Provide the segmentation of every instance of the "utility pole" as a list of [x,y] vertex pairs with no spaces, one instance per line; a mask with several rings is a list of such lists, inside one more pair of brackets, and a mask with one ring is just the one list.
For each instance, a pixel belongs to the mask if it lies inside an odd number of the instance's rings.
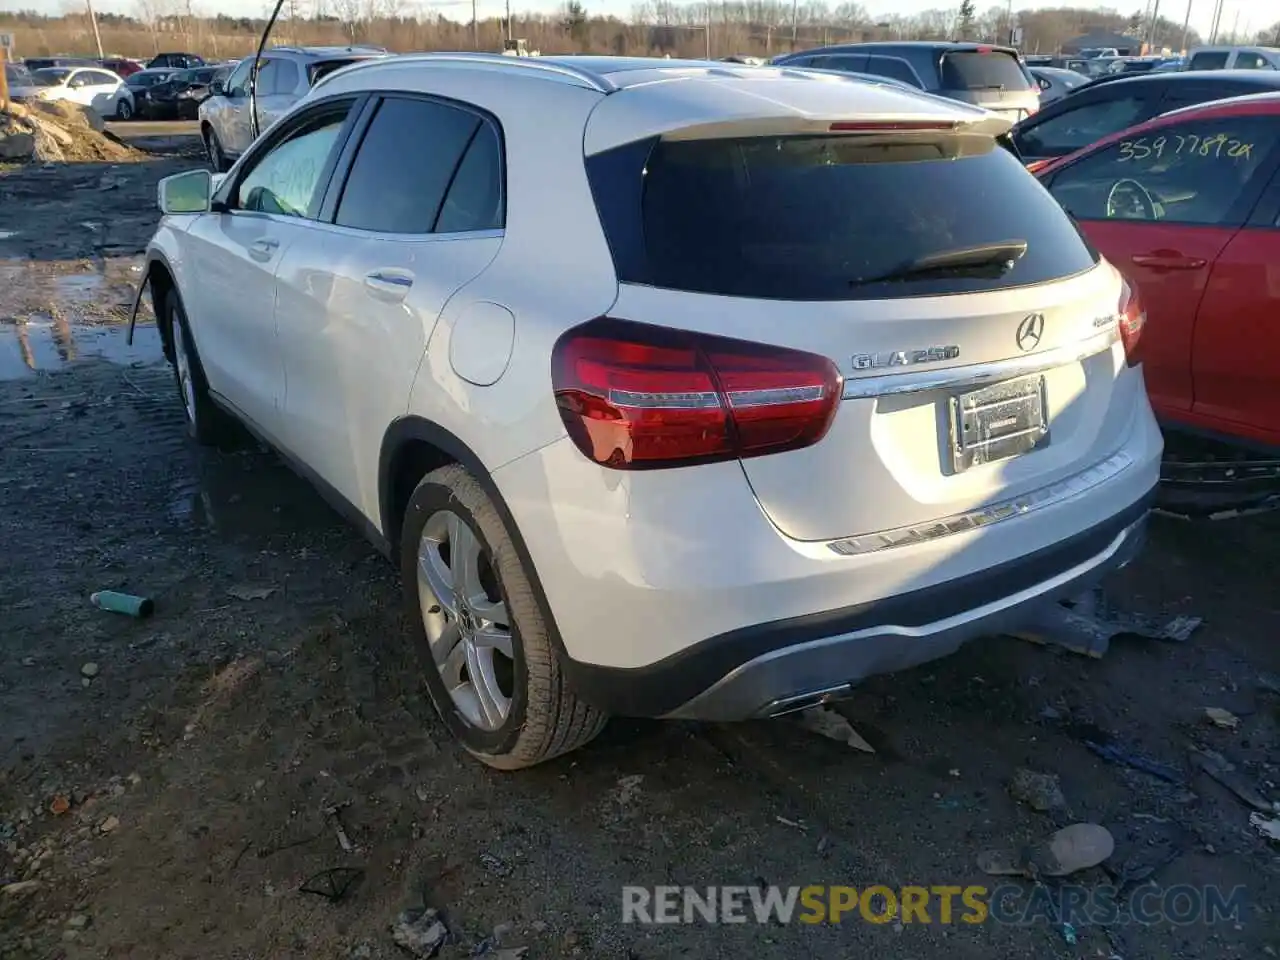
[[705,7],[704,29],[705,35],[705,59],[711,61],[711,1],[707,0]]
[[10,105],[10,100],[6,67],[8,52],[7,47],[0,45],[0,110],[8,112]]
[[1159,15],[1160,4],[1161,0],[1154,0],[1152,12],[1148,27],[1148,53],[1154,50],[1157,31],[1157,26]]
[[478,23],[477,12],[477,0],[472,0],[472,20],[471,24],[472,32],[473,49],[479,51]]
[[1216,44],[1218,36],[1219,27],[1224,4],[1224,0],[1217,0],[1212,20],[1210,35],[1208,42],[1211,45]]
[[86,0],[86,4],[94,35],[99,60],[104,59],[104,54],[98,26],[92,4],[92,0]]
[[1184,19],[1184,24],[1181,41],[1180,52],[1185,55],[1187,48],[1187,44],[1189,33],[1189,25],[1192,9],[1193,0],[1187,0],[1186,13]]
[[793,0],[791,34],[791,52],[795,52],[797,44],[798,24],[798,0]]
[[1008,0],[1007,9],[1007,30],[1008,32],[1007,41],[1010,46],[1014,46],[1014,33],[1013,10],[1013,0]]
[[507,36],[508,46],[513,42],[513,30],[511,8],[510,0],[507,0],[506,5]]

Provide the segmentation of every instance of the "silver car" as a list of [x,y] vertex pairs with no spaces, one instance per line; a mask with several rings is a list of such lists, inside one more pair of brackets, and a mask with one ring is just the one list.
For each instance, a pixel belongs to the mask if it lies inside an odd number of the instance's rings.
[[1087,83],[1089,78],[1073,70],[1051,67],[1029,66],[1028,69],[1040,89],[1040,99],[1041,107],[1064,97],[1074,89]]
[[[307,47],[281,46],[266,50],[259,62],[256,85],[257,132],[264,131],[304,96],[319,79],[342,67],[358,61],[388,55],[384,48],[364,47]],[[250,75],[254,59],[251,55],[240,62],[224,83],[216,82],[210,86],[210,95],[200,106],[198,114],[203,142],[211,165],[215,172],[225,172],[253,141],[255,133],[250,114]]]

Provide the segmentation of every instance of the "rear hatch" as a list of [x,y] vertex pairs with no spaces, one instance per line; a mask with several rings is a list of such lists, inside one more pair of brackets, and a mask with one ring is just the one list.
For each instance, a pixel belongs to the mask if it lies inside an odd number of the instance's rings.
[[949,97],[991,110],[1015,122],[1033,114],[1039,107],[1039,88],[1014,51],[998,47],[980,46],[942,52],[939,65],[941,84],[940,92]]
[[[1114,455],[1129,415],[1111,402],[1123,353],[1114,343],[1119,277],[1096,254],[1049,194],[990,136],[890,122],[836,125],[829,132],[687,139],[687,132],[630,143],[587,158],[588,174],[621,281],[611,317],[748,341],[827,358],[839,368],[844,396],[823,439],[799,449],[741,459],[745,475],[764,511],[784,533],[801,540],[826,540],[917,525],[1054,484]],[[904,375],[933,374],[1018,357],[1051,367],[992,387],[984,382],[900,391]]]

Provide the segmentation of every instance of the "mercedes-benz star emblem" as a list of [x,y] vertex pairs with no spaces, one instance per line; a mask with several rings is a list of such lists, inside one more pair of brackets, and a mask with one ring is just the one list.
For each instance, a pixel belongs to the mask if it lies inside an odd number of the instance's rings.
[[1016,341],[1019,348],[1024,351],[1032,350],[1039,344],[1043,333],[1045,319],[1043,314],[1030,314],[1020,322],[1016,332]]

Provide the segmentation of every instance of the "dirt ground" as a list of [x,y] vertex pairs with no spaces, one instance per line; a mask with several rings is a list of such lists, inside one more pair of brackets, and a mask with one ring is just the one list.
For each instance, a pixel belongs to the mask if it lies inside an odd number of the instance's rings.
[[[694,958],[878,956],[888,958],[1088,957],[1153,960],[1276,956],[1280,945],[1280,856],[1250,825],[1247,804],[1188,763],[1189,744],[1221,751],[1256,792],[1280,800],[1280,700],[1263,675],[1280,673],[1277,516],[1194,523],[1155,517],[1144,557],[1109,583],[1111,595],[1137,611],[1205,618],[1187,643],[1122,638],[1102,660],[1002,637],[976,643],[946,661],[869,683],[841,710],[876,750],[863,753],[782,720],[732,726],[616,721],[587,749],[528,772],[499,775],[465,756],[427,706],[403,634],[395,572],[267,451],[203,452],[186,443],[177,399],[152,326],[128,350],[120,327],[151,228],[157,178],[194,163],[188,144],[160,137],[143,145],[166,152],[140,164],[14,168],[0,175],[0,718],[0,958],[404,958],[389,929],[402,909],[426,905],[442,911],[453,941],[439,956],[549,957]],[[1024,845],[1075,819],[1105,824],[1117,838],[1111,869],[1170,888],[1181,883],[1245,889],[1245,907],[1234,922],[1103,926],[926,924],[623,925],[621,885],[996,885],[974,862],[984,849]],[[1019,766],[1058,775],[1067,805],[1040,814],[1012,798],[1007,785]],[[141,621],[95,609],[88,595],[107,588],[154,597],[155,616]],[[1126,748],[1172,766],[1176,783],[1103,760],[1086,741]],[[299,890],[316,873],[341,866],[362,872],[339,902]],[[1240,719],[1237,730],[1207,724],[1205,707],[1223,707]],[[1113,882],[1102,868],[1074,878],[1089,887]]]

